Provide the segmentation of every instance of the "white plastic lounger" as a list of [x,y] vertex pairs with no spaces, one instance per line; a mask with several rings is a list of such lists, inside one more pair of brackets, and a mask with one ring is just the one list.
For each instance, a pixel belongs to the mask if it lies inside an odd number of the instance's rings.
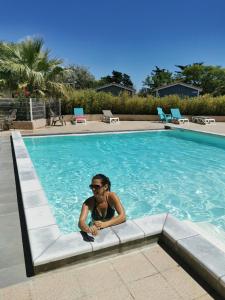
[[103,114],[103,122],[110,123],[110,124],[113,123],[119,123],[119,119],[118,117],[114,117],[111,111],[112,110],[102,110]]
[[205,125],[210,124],[216,124],[215,119],[213,118],[208,117],[204,116],[193,116],[192,118],[192,122]]
[[181,123],[185,124],[183,123],[187,122],[189,125],[189,120],[188,118],[184,118],[181,114],[179,108],[171,108],[172,122],[175,122],[173,121]]

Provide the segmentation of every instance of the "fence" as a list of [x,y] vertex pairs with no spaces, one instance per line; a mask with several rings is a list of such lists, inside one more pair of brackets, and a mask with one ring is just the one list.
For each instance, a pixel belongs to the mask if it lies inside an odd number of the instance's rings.
[[0,114],[3,115],[7,116],[10,109],[17,109],[17,115],[16,120],[21,121],[31,121],[39,119],[47,119],[49,116],[49,112],[50,108],[57,114],[61,114],[61,102],[62,101],[53,99],[49,100],[26,98],[22,99],[8,98],[4,98],[0,99]]

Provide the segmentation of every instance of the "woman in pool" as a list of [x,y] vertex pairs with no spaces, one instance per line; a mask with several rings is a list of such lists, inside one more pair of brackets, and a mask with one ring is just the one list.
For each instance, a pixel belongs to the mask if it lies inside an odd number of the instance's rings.
[[[97,174],[92,179],[92,183],[89,185],[91,190],[92,188],[93,196],[89,198],[83,203],[81,211],[78,225],[81,230],[85,232],[90,233],[97,236],[98,230],[114,225],[120,224],[126,220],[125,212],[120,200],[116,194],[110,191],[111,184],[109,178],[102,174]],[[92,221],[92,225],[88,226],[86,223],[89,211],[91,211]],[[114,216],[115,214],[115,210],[118,215]]]

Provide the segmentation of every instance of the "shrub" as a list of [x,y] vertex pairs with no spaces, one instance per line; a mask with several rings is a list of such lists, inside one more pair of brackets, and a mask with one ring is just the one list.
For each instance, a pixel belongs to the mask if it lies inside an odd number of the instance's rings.
[[172,95],[161,98],[150,96],[145,98],[135,95],[132,97],[125,93],[118,96],[114,96],[109,93],[99,92],[90,89],[90,90],[70,91],[67,96],[62,102],[62,112],[65,114],[73,114],[73,107],[83,107],[85,112],[85,113],[96,114],[101,114],[103,109],[110,110],[115,114],[157,114],[157,106],[161,106],[166,113],[170,113],[170,108],[179,108],[182,114],[187,115],[225,115],[225,96],[212,97],[210,94],[192,98],[181,98],[176,95]]

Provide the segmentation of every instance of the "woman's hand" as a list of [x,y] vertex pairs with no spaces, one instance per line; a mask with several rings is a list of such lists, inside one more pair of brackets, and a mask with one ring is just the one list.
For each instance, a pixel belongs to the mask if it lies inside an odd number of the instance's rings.
[[95,225],[89,227],[90,233],[94,236],[96,236],[98,234],[98,230],[99,228]]
[[94,224],[98,229],[102,229],[106,227],[107,227],[105,223],[107,222],[97,221],[95,221]]

